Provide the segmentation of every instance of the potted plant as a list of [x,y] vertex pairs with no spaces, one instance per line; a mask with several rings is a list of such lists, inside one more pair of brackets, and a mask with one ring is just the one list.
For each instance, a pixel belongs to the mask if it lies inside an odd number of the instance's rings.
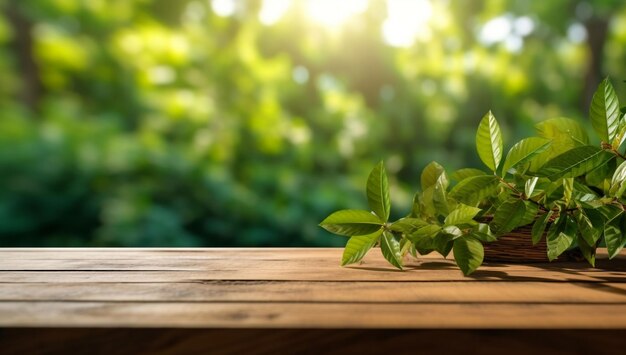
[[477,152],[487,170],[468,168],[458,170],[449,175],[439,163],[433,162],[426,166],[421,175],[421,191],[416,192],[410,213],[397,221],[389,221],[391,204],[387,176],[382,162],[375,166],[368,177],[366,191],[370,210],[342,210],[333,213],[321,222],[320,226],[333,233],[349,237],[341,261],[342,266],[359,262],[373,246],[379,245],[385,260],[402,270],[404,257],[408,254],[415,256],[436,252],[446,257],[452,251],[456,263],[465,275],[472,274],[486,259],[516,261],[555,260],[566,251],[575,248],[594,267],[597,246],[605,244],[611,259],[618,254],[626,242],[626,220],[624,192],[626,188],[626,156],[619,151],[626,137],[625,107],[620,110],[615,91],[607,77],[599,86],[593,97],[590,112],[591,125],[601,141],[600,146],[590,145],[587,133],[576,121],[565,118],[553,118],[537,124],[537,136],[523,139],[513,145],[505,156],[499,125],[492,113],[488,112],[481,120],[476,135]]

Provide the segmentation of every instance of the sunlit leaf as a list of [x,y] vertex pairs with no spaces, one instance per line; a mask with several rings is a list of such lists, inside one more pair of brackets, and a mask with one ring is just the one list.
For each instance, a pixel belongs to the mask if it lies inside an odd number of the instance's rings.
[[448,181],[445,172],[439,176],[433,187],[433,204],[438,214],[443,215],[447,215],[449,212],[448,202],[447,195],[447,191]]
[[537,183],[539,179],[538,177],[532,177],[526,181],[525,184],[525,194],[527,197],[531,197],[533,193]]
[[384,231],[380,243],[381,250],[384,257],[391,264],[399,269],[403,269],[402,262],[402,257],[400,244],[391,233]]
[[460,181],[474,176],[488,175],[483,171],[478,169],[470,168],[464,168],[457,170],[451,174],[450,178],[456,181]]
[[393,231],[409,234],[414,232],[418,229],[429,224],[425,221],[418,218],[403,218],[393,223],[389,228]]
[[464,275],[469,275],[475,271],[482,263],[484,258],[484,248],[480,241],[470,237],[462,237],[464,238],[459,238],[454,241],[453,252],[456,263],[462,271]]
[[561,154],[549,161],[542,167],[538,173],[542,176],[548,177],[552,181],[562,177],[577,177],[591,171],[611,159],[613,155],[599,148],[592,146],[580,146],[572,149],[566,152]]
[[497,176],[489,175],[484,175],[482,176],[475,176],[463,180],[453,187],[448,195],[454,199],[467,205],[474,206],[480,201],[486,197],[495,193],[499,186],[500,182]]
[[445,219],[444,224],[448,226],[462,224],[471,222],[473,219],[481,210],[480,208],[473,207],[462,204],[460,204],[455,210],[451,211],[449,215]]
[[620,118],[619,103],[614,89],[608,78],[605,78],[601,83],[593,96],[590,108],[590,117],[593,128],[603,142],[611,143],[617,132]]
[[477,130],[476,141],[476,147],[480,158],[488,168],[495,172],[500,162],[502,157],[503,143],[499,125],[490,110],[482,119]]
[[421,183],[422,191],[425,190],[431,186],[435,185],[435,184],[440,177],[440,175],[444,174],[445,172],[444,168],[438,163],[433,161],[426,166],[423,170],[421,176]]
[[430,224],[419,228],[414,232],[407,236],[407,238],[413,241],[417,241],[426,238],[432,239],[441,231],[442,227],[436,224]]
[[497,241],[497,237],[492,233],[490,228],[488,224],[484,223],[479,223],[470,233],[471,236],[481,241],[482,242],[492,242]]
[[502,173],[503,177],[510,169],[515,167],[528,161],[538,154],[546,150],[551,145],[551,140],[538,137],[530,137],[522,140],[514,145],[508,153],[504,162]]
[[626,189],[626,160],[618,166],[613,175],[611,180],[610,195],[616,197],[620,198]]
[[535,125],[538,136],[548,139],[552,141],[545,151],[541,152],[530,161],[530,171],[536,171],[549,160],[558,155],[566,151],[575,147],[589,144],[589,140],[585,130],[577,121],[567,118],[559,117],[543,121]]
[[343,252],[341,264],[343,266],[359,262],[367,253],[377,242],[382,234],[382,230],[379,230],[371,234],[360,236],[352,236],[348,241]]
[[385,222],[389,219],[390,211],[390,200],[388,180],[383,162],[380,162],[370,173],[367,183],[367,196],[370,209]]
[[320,223],[320,226],[332,233],[346,236],[365,235],[373,233],[382,227],[384,223],[378,217],[367,211],[361,210],[341,210],[333,213]]
[[452,239],[455,239],[460,237],[463,236],[463,233],[459,227],[455,226],[447,226],[443,228],[442,227],[441,233],[444,233],[452,237]]

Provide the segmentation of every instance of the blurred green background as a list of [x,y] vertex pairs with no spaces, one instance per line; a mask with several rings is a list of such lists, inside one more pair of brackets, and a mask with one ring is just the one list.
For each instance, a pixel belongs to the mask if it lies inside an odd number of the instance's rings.
[[364,185],[369,169],[383,158],[391,175],[394,216],[405,215],[422,168],[433,159],[451,169],[479,165],[474,146],[474,132],[479,120],[490,108],[501,123],[506,144],[533,133],[533,123],[561,115],[586,121],[587,103],[603,76],[610,75],[622,101],[626,97],[626,1],[572,1],[300,0],[175,0],[0,0],[0,246],[343,246],[345,239],[327,234],[316,224],[336,208],[365,208]]

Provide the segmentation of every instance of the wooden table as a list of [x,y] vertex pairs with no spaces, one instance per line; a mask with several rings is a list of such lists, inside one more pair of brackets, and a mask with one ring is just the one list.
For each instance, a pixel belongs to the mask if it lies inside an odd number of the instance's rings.
[[553,353],[626,353],[626,253],[609,262],[603,250],[595,270],[582,263],[525,264],[486,264],[470,277],[464,277],[451,261],[432,255],[409,262],[406,272],[398,271],[389,266],[375,249],[360,265],[340,268],[341,249],[0,249],[0,353],[30,354],[44,350],[54,352],[82,351],[107,353],[170,352],[201,350],[217,353],[274,353],[287,349],[291,353],[360,351],[367,354],[378,346],[387,346],[390,353],[413,353],[420,348],[432,351],[456,351],[500,354],[541,350]]

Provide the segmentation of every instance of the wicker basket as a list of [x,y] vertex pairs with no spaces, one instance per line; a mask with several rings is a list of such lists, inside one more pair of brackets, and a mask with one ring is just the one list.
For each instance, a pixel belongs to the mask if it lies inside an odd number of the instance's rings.
[[[519,227],[513,231],[499,237],[496,242],[488,243],[484,243],[484,261],[489,262],[529,263],[538,263],[549,262],[547,255],[547,248],[545,236],[535,245],[533,245],[531,236],[532,224],[527,226]],[[579,261],[584,260],[579,250],[575,249],[566,251],[556,261]]]

